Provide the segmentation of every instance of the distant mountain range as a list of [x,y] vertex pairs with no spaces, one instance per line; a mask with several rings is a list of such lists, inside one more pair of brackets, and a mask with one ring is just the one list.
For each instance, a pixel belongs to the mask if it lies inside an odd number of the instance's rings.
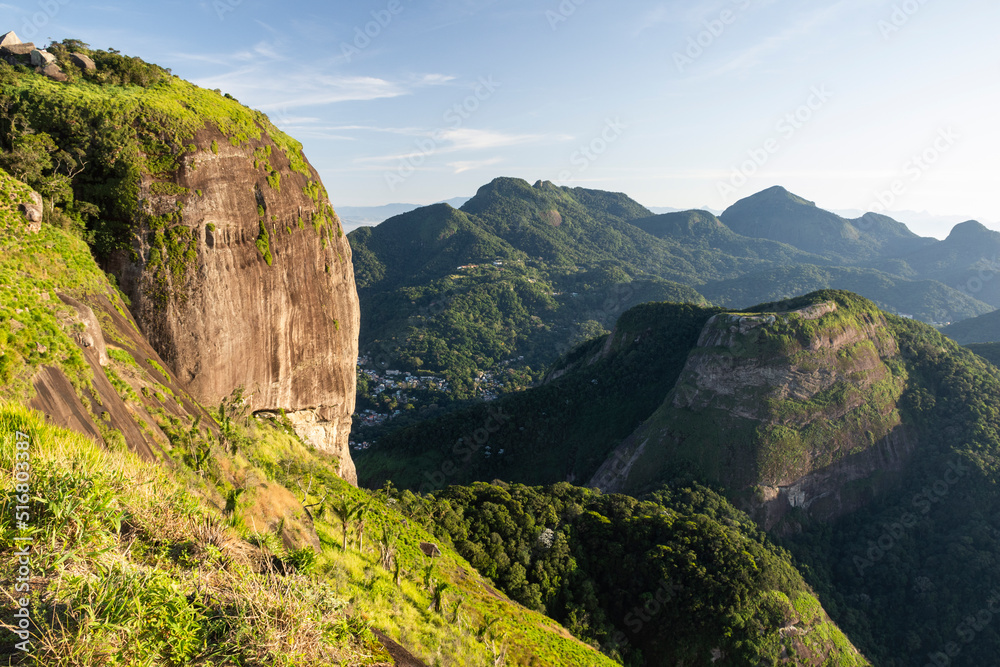
[[961,223],[944,241],[918,236],[893,218],[871,213],[849,220],[776,186],[741,200],[717,216],[704,210],[655,214],[624,194],[498,177],[457,209],[446,203],[415,209],[349,233],[362,308],[361,351],[390,368],[445,374],[458,396],[471,397],[481,374],[523,372],[509,387],[525,386],[575,342],[608,331],[621,311],[646,301],[710,302],[728,308],[739,308],[826,288],[849,289],[874,301],[881,309],[929,322],[945,324],[988,313],[1000,306],[1000,280],[981,280],[1000,254],[1000,235],[975,222]]
[[[901,210],[885,211],[886,215],[905,224],[909,229],[920,236],[928,237],[943,238],[947,235],[946,231],[955,225],[969,220],[971,216],[951,215],[938,215],[923,211]],[[361,226],[374,226],[392,217],[422,207],[417,204],[394,203],[380,206],[339,206],[337,210],[347,233]],[[867,212],[860,209],[831,209],[832,212],[844,218],[851,219],[863,217]],[[649,211],[657,215],[692,210],[683,208],[647,206]],[[447,203],[456,208],[460,208],[470,197],[456,197],[437,203]],[[717,216],[724,210],[703,206],[696,210],[706,211]],[[1000,228],[1000,223],[993,221],[982,221],[985,226],[995,230]]]
[[[947,235],[947,231],[957,224],[972,219],[970,215],[939,215],[924,211],[902,210],[890,210],[883,213],[903,223],[911,230],[921,236],[943,238]],[[867,212],[860,209],[830,209],[835,213],[846,218],[856,218],[861,217]],[[992,229],[1000,229],[1000,222],[994,221],[981,220],[983,224]]]
[[[420,208],[422,204],[392,203],[387,205],[364,207],[366,206],[337,206],[337,212],[346,233],[363,226],[375,226],[392,217]],[[469,198],[465,197],[457,197],[437,203],[446,203],[455,208],[461,207]]]

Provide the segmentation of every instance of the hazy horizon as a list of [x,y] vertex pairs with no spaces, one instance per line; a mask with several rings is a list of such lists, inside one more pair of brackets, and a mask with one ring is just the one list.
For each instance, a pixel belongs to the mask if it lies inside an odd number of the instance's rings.
[[997,89],[988,85],[999,59],[991,30],[1000,18],[1000,6],[981,0],[935,3],[923,1],[841,0],[820,6],[786,0],[701,0],[686,3],[640,0],[627,6],[583,0],[514,1],[443,0],[428,7],[404,0],[359,3],[306,1],[290,9],[260,0],[208,0],[182,5],[113,0],[97,5],[55,0],[22,6],[0,3],[0,31],[15,30],[24,41],[73,38],[155,62],[200,85],[220,89],[269,114],[277,125],[302,141],[335,202],[369,206],[401,201],[437,201],[474,190],[498,174],[626,193],[646,205],[719,209],[776,183],[829,209],[928,211],[989,221],[1000,220],[1000,203],[991,191],[1000,174],[994,158],[1000,131],[991,116]]

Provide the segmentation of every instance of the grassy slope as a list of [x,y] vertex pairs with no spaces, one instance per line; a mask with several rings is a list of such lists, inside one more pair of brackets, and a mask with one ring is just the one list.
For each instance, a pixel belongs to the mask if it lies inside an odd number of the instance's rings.
[[[79,298],[85,295],[102,295],[121,312],[125,313],[125,306],[103,272],[97,267],[86,244],[77,237],[44,224],[37,234],[26,234],[26,220],[17,210],[18,204],[27,201],[28,187],[0,170],[0,382],[6,399],[27,402],[33,395],[32,379],[43,364],[62,371],[85,406],[90,407],[87,393],[96,394],[93,372],[73,336],[81,330],[75,310],[58,299],[57,292]],[[102,420],[96,418],[95,423],[106,439],[120,441],[120,434],[108,428]]]
[[[423,559],[416,545],[432,537],[416,526],[400,530],[396,556],[403,570],[400,588],[378,564],[372,545],[382,526],[406,526],[404,516],[335,477],[335,461],[310,450],[283,429],[264,423],[231,426],[237,452],[221,442],[219,424],[198,427],[191,413],[166,410],[176,399],[166,385],[149,381],[153,371],[172,383],[166,370],[142,368],[109,329],[111,364],[103,369],[128,405],[136,409],[153,401],[162,408],[150,409],[169,438],[171,458],[162,464],[144,463],[126,449],[121,434],[105,426],[106,450],[81,435],[46,425],[42,416],[14,403],[0,407],[0,466],[3,478],[1,580],[13,581],[12,458],[16,430],[31,435],[34,482],[31,525],[39,542],[32,585],[38,626],[36,664],[95,664],[119,653],[135,663],[181,664],[239,656],[244,664],[376,664],[385,657],[367,629],[372,623],[432,663],[436,657],[462,665],[494,664],[491,646],[508,652],[508,664],[528,664],[536,656],[547,664],[612,664],[551,621],[500,596],[445,544],[433,578],[447,585],[444,613],[427,611],[434,594],[424,586]],[[31,376],[42,362],[56,365],[86,388],[93,377],[68,329],[59,323],[55,290],[116,296],[82,242],[63,231],[46,226],[31,236],[15,207],[27,190],[1,173],[4,254],[0,257],[4,287],[0,320],[5,396],[21,402],[31,397]],[[315,529],[323,546],[311,575],[285,578],[262,572],[263,555],[250,542],[266,544],[287,561],[309,557],[285,550],[271,526],[257,523],[278,503],[301,532]],[[329,508],[336,500],[373,501],[367,525],[367,550],[341,550],[338,525],[330,512],[311,523],[301,505],[321,501],[321,487]],[[192,453],[208,452],[209,460],[192,471]],[[461,596],[465,601],[456,620],[451,603]],[[234,499],[234,511],[224,517],[219,509]],[[314,492],[304,499],[299,484]],[[499,621],[483,629],[493,616]]]
[[[555,623],[500,597],[445,544],[433,578],[449,584],[443,613],[428,610],[433,596],[423,584],[419,541],[433,539],[418,526],[402,529],[397,547],[404,574],[397,588],[390,573],[379,568],[371,546],[359,552],[356,541],[342,552],[337,527],[320,519],[316,526],[325,546],[308,574],[278,574],[269,565],[271,552],[295,562],[270,536],[232,527],[240,509],[227,520],[203,498],[205,481],[193,474],[178,476],[123,451],[109,452],[76,433],[48,426],[40,415],[15,404],[0,406],[1,467],[4,481],[2,580],[13,581],[12,536],[34,536],[32,599],[36,664],[91,665],[113,656],[136,663],[187,664],[230,660],[249,665],[378,664],[385,656],[368,629],[374,624],[432,663],[436,657],[463,666],[493,664],[489,644],[508,647],[509,664],[529,664],[535,657],[548,665],[613,664],[565,634]],[[18,531],[13,524],[12,445],[17,431],[28,433],[31,444],[32,492],[30,531]],[[293,460],[321,475],[322,458],[312,456],[295,439],[263,424],[253,429],[255,441],[245,453],[258,462]],[[382,526],[405,526],[405,518],[376,499],[368,521],[369,537]],[[363,498],[369,495],[335,479],[328,469],[326,490],[336,498]],[[475,636],[491,616],[501,619],[479,641]],[[241,472],[267,478],[266,471],[250,466]],[[464,599],[456,622],[452,601]]]

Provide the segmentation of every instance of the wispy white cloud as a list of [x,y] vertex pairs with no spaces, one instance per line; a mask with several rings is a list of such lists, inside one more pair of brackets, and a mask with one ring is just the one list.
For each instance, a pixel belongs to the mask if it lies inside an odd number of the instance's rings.
[[841,0],[832,5],[818,9],[802,17],[768,37],[758,41],[752,46],[735,55],[722,65],[706,72],[703,78],[712,78],[734,72],[750,70],[760,65],[766,56],[778,50],[791,41],[813,33],[819,28],[832,20],[841,12],[857,4],[859,0]]
[[[565,141],[571,138],[567,135],[505,133],[500,131],[465,128],[443,130],[419,130],[411,133],[415,140],[413,150],[405,152],[386,155],[360,157],[355,160],[360,163],[390,164],[430,154],[448,154],[462,152],[487,151],[531,143],[549,143]],[[450,164],[474,164],[473,160]]]
[[335,74],[337,57],[309,62],[294,62],[292,52],[279,35],[273,39],[257,42],[253,47],[226,54],[216,54],[204,52],[172,54],[174,58],[211,64],[221,73],[193,80],[198,85],[212,89],[219,88],[266,112],[278,111],[287,116],[290,109],[308,106],[321,106],[351,101],[368,101],[409,95],[421,88],[448,84],[456,78],[451,75],[437,72],[410,74],[392,80],[382,77]]
[[528,143],[545,139],[545,135],[533,134],[509,134],[488,130],[481,130],[469,128],[460,128],[452,130],[446,130],[439,133],[441,139],[450,143],[449,149],[453,151],[468,150],[478,150],[491,149]]
[[462,161],[447,163],[447,166],[452,168],[456,174],[483,168],[500,163],[502,159],[497,157],[482,160],[466,161]]

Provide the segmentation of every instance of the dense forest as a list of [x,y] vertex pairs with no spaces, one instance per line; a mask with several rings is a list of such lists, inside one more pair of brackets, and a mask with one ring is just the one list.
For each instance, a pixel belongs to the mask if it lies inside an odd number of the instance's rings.
[[454,413],[389,433],[369,450],[356,455],[361,483],[376,488],[389,478],[399,486],[428,491],[443,485],[498,478],[543,485],[571,478],[585,483],[614,447],[654,411],[675,382],[705,322],[719,310],[688,305],[651,302],[631,309],[620,318],[614,331],[578,346],[551,369],[548,381],[528,391],[508,395],[495,402],[475,404]]
[[945,241],[921,238],[893,219],[873,214],[849,221],[777,187],[744,199],[718,217],[701,210],[655,216],[624,194],[498,177],[457,210],[443,203],[424,207],[349,233],[362,308],[361,350],[373,368],[436,374],[450,381],[449,397],[436,397],[436,404],[477,397],[477,382],[486,372],[497,376],[503,393],[521,390],[542,378],[547,367],[577,343],[610,331],[617,317],[631,306],[650,301],[709,303],[737,309],[828,288],[855,291],[888,311],[930,322],[953,322],[989,313],[1000,304],[992,288],[972,290],[964,283],[981,272],[992,248],[1000,251],[1000,234],[967,222]]
[[[852,482],[843,492],[866,500],[861,509],[827,522],[798,509],[787,517],[776,539],[786,548],[830,615],[867,656],[880,665],[901,666],[956,651],[970,664],[989,664],[1000,643],[1000,632],[989,622],[1000,593],[1000,540],[998,472],[1000,468],[1000,370],[922,322],[885,315],[885,331],[899,349],[892,363],[906,383],[895,402],[912,447],[898,472],[880,471]],[[555,484],[576,472],[578,481],[632,424],[657,407],[674,383],[707,318],[717,310],[665,304],[646,304],[623,315],[614,334],[581,345],[554,366],[549,383],[489,405],[469,409],[390,435],[358,460],[361,477],[371,484],[387,480],[452,501],[468,497],[469,490],[441,490],[444,485],[497,478],[513,485]],[[569,620],[572,610],[521,551],[525,577],[492,569],[490,576],[521,600]],[[823,292],[787,302],[763,305],[753,310],[764,313],[830,299],[872,305],[849,294]],[[463,528],[447,527],[462,552],[472,559],[484,558],[475,546],[460,545],[463,533],[476,534],[472,522]],[[705,481],[693,467],[683,477],[660,479],[674,490]],[[481,537],[473,540],[493,558],[498,547]],[[719,492],[732,501],[746,502],[746,498],[722,487]],[[490,422],[490,410],[509,419]],[[528,493],[512,486],[510,496]]]
[[709,656],[736,664],[784,664],[867,665],[830,621],[794,566],[788,553],[777,547],[747,518],[718,494],[696,484],[665,488],[643,500],[620,495],[607,495],[562,483],[542,488],[498,482],[449,487],[427,498],[402,493],[399,506],[434,532],[452,542],[461,555],[519,603],[547,614],[627,666],[687,663],[700,664]]

